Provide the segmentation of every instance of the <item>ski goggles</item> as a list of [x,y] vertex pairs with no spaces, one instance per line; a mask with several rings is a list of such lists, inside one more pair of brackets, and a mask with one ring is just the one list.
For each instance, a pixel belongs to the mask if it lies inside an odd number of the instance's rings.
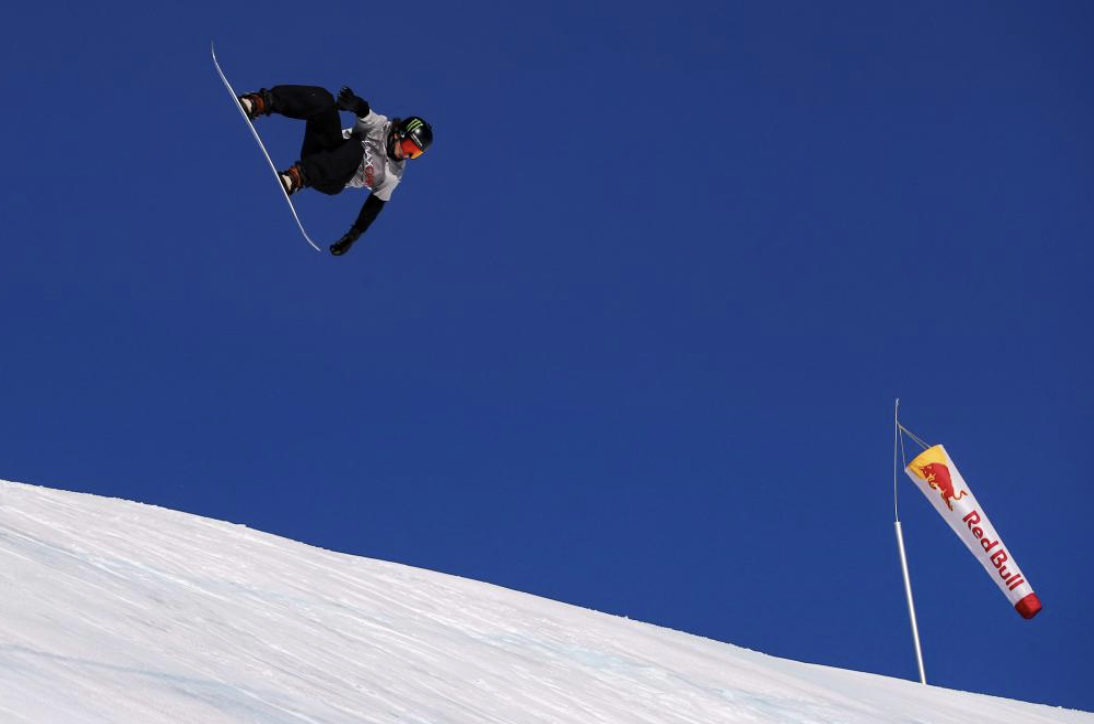
[[399,144],[405,157],[412,159],[418,158],[424,151],[415,141],[413,138],[408,137],[400,140]]

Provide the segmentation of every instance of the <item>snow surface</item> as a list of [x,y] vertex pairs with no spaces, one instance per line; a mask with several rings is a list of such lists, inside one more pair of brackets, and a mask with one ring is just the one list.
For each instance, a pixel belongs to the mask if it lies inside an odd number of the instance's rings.
[[911,723],[926,724],[1094,722],[1092,714],[925,686],[917,683],[784,660],[718,642],[439,573],[326,551],[233,524],[135,503],[0,481],[0,720],[3,724],[57,722],[194,722],[467,724],[736,722],[806,724]]

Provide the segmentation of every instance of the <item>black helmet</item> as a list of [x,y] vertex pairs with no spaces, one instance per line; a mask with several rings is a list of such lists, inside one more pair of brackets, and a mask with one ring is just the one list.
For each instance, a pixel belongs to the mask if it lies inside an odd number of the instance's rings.
[[395,146],[401,144],[405,155],[409,158],[417,158],[429,148],[433,141],[432,126],[418,116],[411,116],[404,119],[397,119],[393,122],[389,142],[389,154],[393,154]]

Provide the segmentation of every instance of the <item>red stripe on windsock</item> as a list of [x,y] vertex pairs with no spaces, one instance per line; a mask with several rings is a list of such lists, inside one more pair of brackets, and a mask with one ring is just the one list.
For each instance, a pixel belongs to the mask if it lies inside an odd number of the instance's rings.
[[1015,608],[1022,617],[1026,619],[1031,619],[1042,610],[1042,605],[1035,593],[1031,593],[1015,604]]

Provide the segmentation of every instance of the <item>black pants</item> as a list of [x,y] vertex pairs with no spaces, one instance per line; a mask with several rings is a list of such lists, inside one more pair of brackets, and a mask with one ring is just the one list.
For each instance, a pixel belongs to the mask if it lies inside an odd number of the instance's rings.
[[356,139],[343,139],[341,121],[333,95],[324,88],[311,86],[281,85],[269,89],[274,99],[273,108],[275,112],[290,118],[307,121],[299,162],[309,186],[323,193],[331,195],[340,193],[356,172],[364,156],[364,146]]

